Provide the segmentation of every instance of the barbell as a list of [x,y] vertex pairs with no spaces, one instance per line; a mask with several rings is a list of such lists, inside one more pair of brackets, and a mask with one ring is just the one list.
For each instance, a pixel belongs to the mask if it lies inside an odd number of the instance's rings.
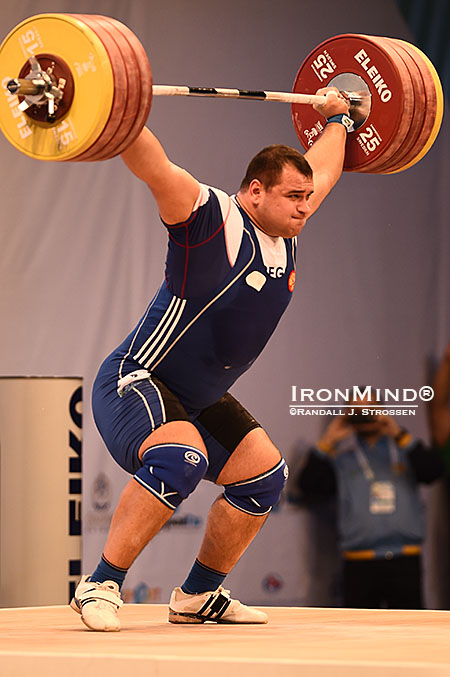
[[443,96],[438,74],[428,57],[416,47],[404,41],[392,38],[352,34],[338,35],[323,42],[308,55],[300,67],[291,93],[187,86],[154,85],[147,55],[140,41],[128,27],[113,18],[96,15],[47,13],[33,16],[23,21],[8,34],[0,46],[0,76],[4,95],[0,94],[0,128],[7,139],[21,152],[35,159],[57,161],[95,161],[109,159],[119,154],[132,144],[147,121],[154,96],[205,96],[219,98],[240,98],[291,103],[293,127],[303,147],[307,150],[319,137],[327,122],[311,105],[325,102],[327,97],[314,94],[321,87],[335,87],[348,98],[355,129],[347,137],[344,170],[384,174],[405,170],[420,160],[430,149],[439,131],[443,114]]

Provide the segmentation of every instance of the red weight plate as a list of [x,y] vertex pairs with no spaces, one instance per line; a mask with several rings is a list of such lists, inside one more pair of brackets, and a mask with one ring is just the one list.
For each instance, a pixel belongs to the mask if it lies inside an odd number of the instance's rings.
[[135,57],[138,68],[138,75],[141,89],[140,96],[140,100],[136,117],[132,127],[129,133],[115,150],[113,154],[109,152],[96,159],[108,159],[126,150],[137,137],[147,121],[151,106],[152,100],[152,88],[153,84],[151,67],[146,53],[142,45],[139,40],[129,28],[115,19],[108,17],[103,17],[104,20],[117,28],[128,42]]
[[414,147],[409,155],[409,159],[404,159],[400,166],[389,171],[399,171],[415,164],[416,158],[420,159],[430,141],[430,137],[434,134],[436,124],[439,124],[436,117],[441,114],[435,78],[438,76],[432,73],[426,61],[418,50],[407,42],[400,40],[392,39],[397,45],[405,50],[414,61],[420,72],[422,78],[425,91],[426,104],[424,107],[424,118],[422,127]]
[[[361,127],[348,135],[344,167],[345,171],[362,171],[381,157],[392,156],[403,142],[407,134],[412,117],[413,88],[409,75],[404,64],[399,58],[393,59],[386,49],[378,43],[376,37],[361,36],[356,34],[344,34],[332,38],[320,44],[304,61],[297,75],[293,92],[315,93],[318,88],[327,86],[338,74],[349,73],[359,76],[367,86],[371,95],[371,107],[368,117]],[[300,104],[292,104],[292,114],[295,130],[303,146],[307,149],[318,136],[324,127],[325,119],[311,107]]]
[[368,162],[360,171],[370,173],[379,173],[379,167],[390,163],[391,159],[396,157],[398,150],[402,148],[409,135],[414,115],[415,105],[415,94],[413,84],[410,73],[402,58],[387,39],[382,37],[365,35],[364,37],[375,44],[381,47],[386,53],[391,61],[396,67],[400,75],[403,89],[404,103],[401,117],[396,136],[385,150],[379,157]]
[[407,137],[397,152],[389,161],[377,166],[377,173],[381,173],[395,171],[406,164],[415,157],[417,144],[423,128],[426,114],[426,107],[427,103],[424,83],[418,66],[416,62],[406,50],[402,47],[401,43],[389,38],[379,38],[381,41],[390,43],[391,47],[396,51],[403,60],[410,74],[414,92],[414,108],[410,128]]
[[73,161],[83,161],[90,160],[104,152],[109,145],[117,130],[121,124],[128,96],[128,83],[127,72],[124,58],[117,44],[104,27],[90,15],[77,15],[73,14],[68,15],[83,22],[96,34],[103,44],[108,54],[113,73],[114,85],[114,92],[110,115],[106,124],[102,132],[92,145],[85,151],[71,160]]
[[110,35],[117,45],[123,57],[127,73],[128,87],[128,95],[124,108],[121,122],[110,142],[107,146],[88,159],[94,161],[111,158],[118,154],[118,149],[131,132],[135,124],[138,115],[141,98],[141,82],[140,71],[135,54],[129,42],[118,28],[107,20],[107,18],[99,15],[92,15],[92,19],[99,23]]

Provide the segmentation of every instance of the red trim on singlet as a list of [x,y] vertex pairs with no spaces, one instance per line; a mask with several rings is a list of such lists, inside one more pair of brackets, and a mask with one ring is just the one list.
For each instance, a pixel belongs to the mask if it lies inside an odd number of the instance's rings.
[[[231,209],[231,199],[230,201],[227,214],[224,220],[217,230],[213,233],[207,238],[201,242],[196,244],[191,245],[191,244],[184,245],[176,241],[172,235],[168,233],[169,237],[173,242],[179,246],[184,247],[194,248],[202,245],[206,243],[216,236],[225,225],[228,219]],[[181,227],[185,227],[190,224],[191,219],[183,224],[175,226],[176,228]]]
[[180,293],[182,300],[184,297],[184,292],[186,283],[188,266],[189,252],[189,231],[187,227],[188,226],[185,226],[186,230],[186,244],[185,248],[186,252],[185,255],[185,264],[183,280],[181,290],[181,295]]
[[187,221],[177,224],[170,225],[163,221],[162,221],[166,228],[174,229],[184,227],[190,224],[195,217],[200,207],[200,205],[191,215]]
[[[188,221],[184,223],[171,226],[164,224],[169,228],[179,228],[184,227],[186,230],[186,243],[182,244],[176,241],[169,231],[168,235],[171,241],[178,246],[185,248],[186,252],[185,257],[185,261],[183,281],[181,289],[180,298],[184,298],[184,292],[186,284],[187,276],[189,254],[189,250],[203,245],[214,238],[224,227],[230,214],[231,208],[231,199],[229,202],[228,211],[223,221],[216,231],[200,243],[193,244],[189,244],[189,232],[188,225],[191,223],[200,207],[192,214]],[[225,237],[225,243],[228,260],[230,260],[227,243]]]
[[[188,237],[186,244],[181,243],[176,240],[170,233],[168,234],[171,241],[175,244],[183,248],[187,248],[191,249],[202,245],[206,243],[210,240],[217,235],[217,234],[224,226],[225,222],[223,222],[219,228],[210,236],[203,241],[199,243],[195,244],[189,244]],[[189,232],[186,227],[187,235]]]
[[175,229],[187,226],[192,222],[201,206],[202,206],[206,203],[200,204],[202,194],[201,190],[199,195],[194,206],[199,202],[198,206],[194,210],[190,216],[187,221],[176,224],[167,224],[162,218],[161,220],[164,226],[171,229]]

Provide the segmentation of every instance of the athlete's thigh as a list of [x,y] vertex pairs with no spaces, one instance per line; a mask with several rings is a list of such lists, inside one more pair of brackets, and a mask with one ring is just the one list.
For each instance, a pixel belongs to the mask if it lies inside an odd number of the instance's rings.
[[270,439],[264,429],[260,427],[249,431],[245,437],[236,448],[223,468],[217,479],[217,483],[223,485],[237,482],[257,476],[271,469],[280,462],[281,456],[280,452]]
[[196,419],[195,424],[205,442],[209,459],[209,469],[204,478],[219,484],[227,484],[254,477],[272,468],[279,462],[281,457],[280,453],[257,421],[233,396],[227,393],[223,398],[207,409]]
[[149,375],[135,381],[119,395],[117,391],[117,380],[108,373],[101,373],[94,384],[93,397],[93,409],[95,421],[109,451],[116,461],[128,472],[134,474],[141,466],[141,455],[151,446],[164,443],[182,443],[205,450],[200,436],[177,397],[158,379]]
[[157,445],[169,444],[182,445],[186,447],[192,447],[203,452],[208,457],[207,449],[201,435],[193,423],[185,420],[173,420],[157,428],[144,439],[139,448],[138,455],[140,460],[147,450]]

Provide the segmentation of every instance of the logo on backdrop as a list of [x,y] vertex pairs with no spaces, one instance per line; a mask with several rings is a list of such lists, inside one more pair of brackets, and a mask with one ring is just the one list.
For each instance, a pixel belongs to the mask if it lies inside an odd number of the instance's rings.
[[161,602],[162,598],[162,589],[159,587],[149,587],[146,583],[142,582],[132,588],[123,588],[121,591],[121,595],[125,603],[144,604]]
[[99,472],[92,483],[90,495],[92,509],[87,512],[86,519],[86,527],[88,531],[92,531],[99,530],[104,531],[109,529],[110,522],[112,518],[113,509],[112,502],[112,484],[110,478],[103,472]]
[[[418,408],[422,402],[428,402],[434,398],[434,390],[429,386],[424,386],[419,389],[409,388],[374,388],[370,386],[354,386],[343,389],[336,388],[332,389],[324,388],[317,389],[300,387],[293,385],[290,389],[290,398],[289,411],[290,415],[301,415],[305,416],[318,415],[352,415],[359,414],[366,415],[415,416]],[[366,398],[372,399],[373,403],[367,404]]]
[[163,525],[162,530],[169,530],[175,528],[180,528],[197,529],[201,527],[203,522],[203,518],[201,516],[189,513],[182,515],[177,515],[177,510],[168,522]]
[[92,489],[92,499],[91,503],[95,511],[103,511],[108,510],[111,506],[111,485],[109,480],[105,473],[101,472],[95,478]]
[[75,430],[69,428],[69,443],[70,453],[68,466],[69,470],[69,536],[80,536],[82,532],[81,509],[82,479],[82,415],[81,411],[82,405],[82,388],[80,385],[72,394],[69,404],[69,412],[72,426]]
[[281,576],[277,573],[271,572],[265,576],[262,582],[262,586],[265,591],[271,593],[276,593],[280,591],[284,586],[284,582]]

